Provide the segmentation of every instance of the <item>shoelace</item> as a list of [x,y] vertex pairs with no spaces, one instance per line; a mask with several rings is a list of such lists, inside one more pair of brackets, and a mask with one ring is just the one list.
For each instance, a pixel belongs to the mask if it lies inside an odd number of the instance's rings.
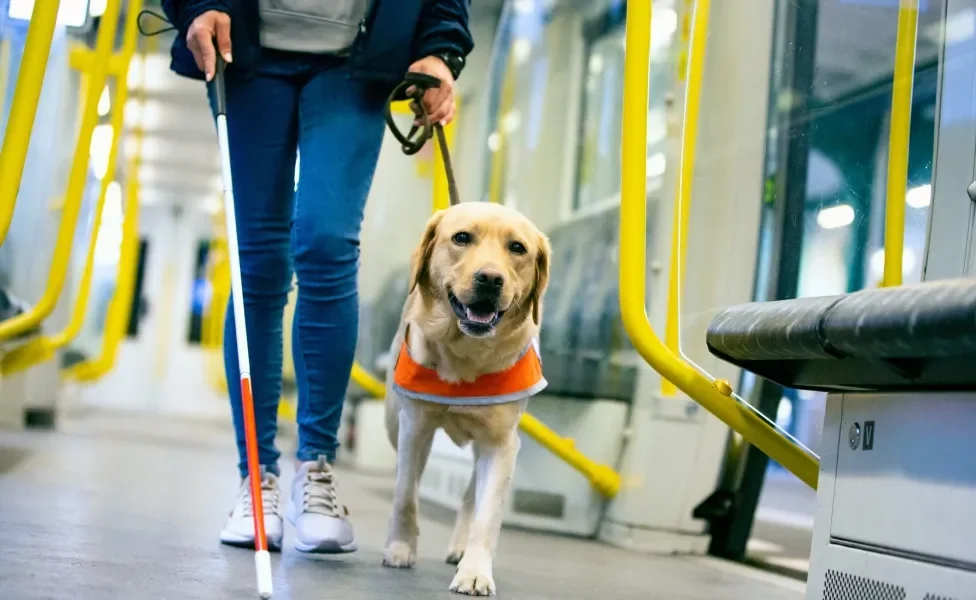
[[306,480],[304,486],[304,511],[332,517],[340,517],[338,500],[335,485],[334,475],[330,468],[319,470],[309,470],[306,474]]
[[[277,514],[278,510],[280,493],[276,485],[272,480],[265,480],[262,484],[262,503],[265,514]],[[241,503],[243,516],[248,517],[253,515],[253,506],[251,497],[249,487],[243,485],[241,493]]]

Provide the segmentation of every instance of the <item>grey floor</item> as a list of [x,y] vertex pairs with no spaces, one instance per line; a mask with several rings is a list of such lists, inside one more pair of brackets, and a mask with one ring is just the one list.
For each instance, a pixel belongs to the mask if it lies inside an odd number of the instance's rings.
[[[219,546],[215,539],[237,488],[226,426],[94,413],[62,424],[58,433],[0,431],[0,589],[3,597],[18,600],[49,599],[148,599],[211,600],[255,598],[251,552]],[[494,570],[500,598],[715,600],[800,600],[802,586],[796,582],[707,559],[687,557],[651,557],[618,550],[593,542],[505,530]],[[340,492],[350,507],[361,546],[359,553],[337,558],[311,558],[288,549],[273,558],[277,599],[456,599],[447,589],[454,570],[442,561],[450,528],[445,516],[426,508],[423,522],[419,565],[413,571],[392,571],[379,566],[392,482],[346,472],[342,474]]]

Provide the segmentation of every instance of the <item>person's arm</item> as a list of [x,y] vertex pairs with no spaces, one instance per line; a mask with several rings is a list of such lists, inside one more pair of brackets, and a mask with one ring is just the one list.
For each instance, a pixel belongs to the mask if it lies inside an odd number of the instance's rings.
[[162,9],[172,25],[177,28],[180,35],[185,37],[193,21],[199,16],[209,11],[217,11],[227,14],[230,10],[230,0],[162,0]]
[[463,68],[466,57],[475,46],[469,28],[468,0],[425,0],[415,32],[413,48],[415,61],[410,67],[409,71],[425,73],[436,77],[442,81],[441,87],[428,90],[424,96],[423,101],[431,121],[446,124],[453,120],[456,110],[453,90],[454,82]]
[[456,79],[463,65],[463,59],[473,50],[474,42],[469,27],[469,0],[425,0],[417,26],[414,41],[414,59],[419,60],[426,57],[448,55],[460,59],[459,65],[449,65]]
[[207,82],[213,78],[216,68],[216,54],[213,40],[216,39],[218,49],[226,62],[231,63],[230,10],[230,0],[162,0],[162,8],[170,22],[184,39],[195,60],[197,66],[204,74]]

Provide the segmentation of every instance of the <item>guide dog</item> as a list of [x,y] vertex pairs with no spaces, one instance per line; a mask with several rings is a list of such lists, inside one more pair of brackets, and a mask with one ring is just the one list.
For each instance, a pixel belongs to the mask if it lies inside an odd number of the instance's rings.
[[494,595],[492,563],[519,448],[518,424],[529,398],[545,388],[537,344],[543,297],[548,282],[551,248],[548,239],[522,213],[493,203],[463,203],[437,213],[428,222],[420,244],[412,255],[408,296],[390,352],[397,362],[386,375],[386,426],[390,441],[397,450],[397,475],[393,509],[383,561],[388,567],[407,568],[416,563],[418,528],[418,484],[438,427],[460,446],[472,444],[476,463],[448,548],[447,561],[458,566],[449,589],[466,595]]

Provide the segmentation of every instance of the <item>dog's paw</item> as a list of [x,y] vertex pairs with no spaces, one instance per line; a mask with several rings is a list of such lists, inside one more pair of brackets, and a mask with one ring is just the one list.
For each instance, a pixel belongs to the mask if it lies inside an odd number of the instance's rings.
[[390,543],[384,551],[383,560],[383,565],[387,567],[396,568],[410,568],[415,565],[417,558],[416,552],[407,542],[395,541]]
[[464,555],[464,549],[455,549],[451,548],[448,552],[446,556],[446,563],[454,565],[458,565],[461,561]]
[[481,561],[469,560],[460,563],[458,570],[449,588],[451,591],[461,594],[476,596],[491,596],[496,594],[496,587],[492,575],[491,564]]

